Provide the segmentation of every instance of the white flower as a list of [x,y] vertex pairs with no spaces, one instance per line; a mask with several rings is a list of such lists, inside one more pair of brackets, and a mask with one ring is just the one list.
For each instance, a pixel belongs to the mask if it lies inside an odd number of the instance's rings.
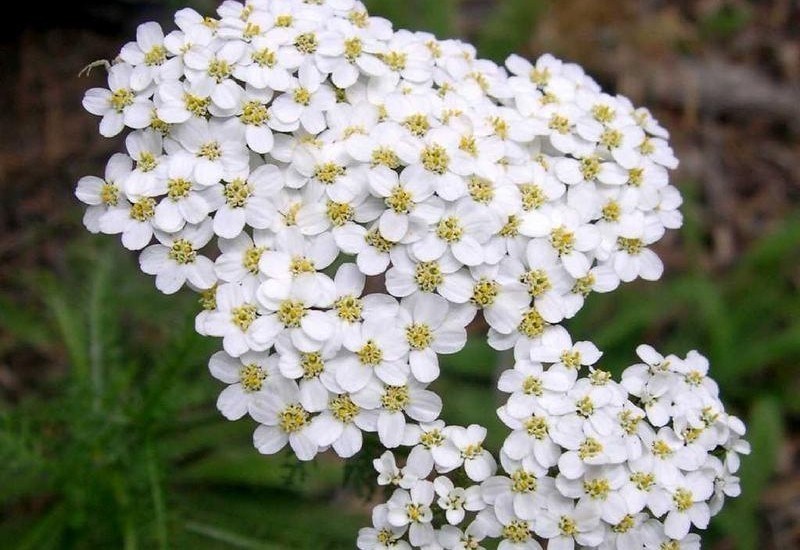
[[459,450],[464,461],[464,469],[471,480],[481,482],[495,473],[497,465],[491,454],[483,448],[483,442],[487,433],[486,428],[473,424],[466,428],[455,426],[448,428],[447,436]]
[[217,407],[228,420],[236,420],[248,413],[257,395],[267,390],[267,384],[277,372],[276,356],[263,353],[248,352],[237,358],[233,358],[223,351],[214,354],[209,361],[209,370],[213,376],[223,382],[230,384],[220,394],[217,400]]
[[213,262],[197,252],[209,242],[213,234],[210,219],[203,224],[192,226],[185,226],[179,233],[169,234],[157,232],[156,236],[161,244],[152,245],[143,250],[139,260],[142,271],[148,274],[156,275],[156,287],[167,295],[177,292],[187,281],[197,289],[204,290],[212,287],[216,282]]
[[[275,343],[276,350],[280,356],[279,365],[280,372],[284,377],[298,381],[300,392],[300,402],[306,410],[313,412],[320,412],[326,410],[332,393],[341,393],[341,389],[335,381],[334,373],[330,367],[330,361],[337,356],[340,348],[337,341],[329,339],[324,342],[321,349],[313,351],[299,351],[294,344],[290,332],[284,331],[278,338]],[[328,445],[319,445],[323,447]]]
[[340,228],[335,234],[336,243],[343,252],[356,256],[356,262],[360,270],[366,275],[377,275],[385,271],[390,261],[390,254],[395,248],[396,244],[384,238],[379,231],[376,223],[368,229],[356,224],[348,224]]
[[521,233],[531,237],[545,239],[557,253],[567,271],[575,277],[581,276],[588,268],[590,264],[587,253],[595,248],[599,241],[599,234],[594,226],[581,223],[578,213],[571,209],[565,207],[560,209],[551,209],[547,211],[535,211],[527,213],[523,218],[520,228]]
[[387,450],[378,458],[373,460],[373,466],[378,473],[377,484],[383,486],[391,484],[395,485],[399,485],[401,477],[401,472],[396,463],[394,455],[391,451]]
[[273,243],[273,237],[271,233],[263,230],[255,230],[252,238],[245,232],[232,239],[219,239],[220,254],[215,261],[215,271],[218,278],[225,282],[245,282],[256,287],[260,280],[259,262],[264,252],[270,248]]
[[323,77],[313,65],[303,64],[300,69],[298,79],[292,82],[286,92],[275,98],[272,108],[272,115],[286,127],[277,129],[283,130],[293,130],[302,125],[305,130],[312,134],[318,134],[326,128],[324,113],[334,106],[336,100],[334,93],[328,85],[323,83]]
[[712,496],[714,490],[713,476],[704,471],[690,473],[666,484],[665,489],[657,489],[650,507],[654,514],[658,516],[667,514],[664,524],[664,532],[668,537],[679,540],[686,537],[692,524],[701,529],[707,528],[710,518],[710,510],[706,501]]
[[176,128],[173,137],[187,151],[195,156],[194,178],[201,185],[210,186],[222,181],[231,182],[238,178],[246,179],[249,173],[248,156],[242,128],[233,120],[220,121],[216,119],[209,120],[192,118]]
[[152,222],[156,207],[155,200],[150,197],[143,197],[131,203],[121,197],[115,206],[109,207],[107,211],[100,216],[99,223],[99,228],[102,233],[111,234],[122,233],[122,243],[128,250],[139,250],[145,247],[152,240],[154,232]]
[[388,327],[383,319],[365,321],[361,326],[360,337],[352,342],[344,342],[344,346],[352,353],[337,358],[335,368],[336,380],[343,389],[349,392],[361,391],[376,376],[386,384],[400,386],[404,385],[408,380],[409,368],[406,361],[408,345],[402,332],[397,327]]
[[83,217],[83,223],[91,233],[96,233],[100,232],[100,218],[111,208],[119,205],[122,199],[121,194],[122,182],[126,179],[132,168],[132,159],[125,154],[117,153],[110,158],[106,166],[104,177],[86,176],[79,180],[75,193],[76,197],[88,206]]
[[235,178],[224,185],[222,192],[224,203],[218,208],[214,218],[214,231],[218,236],[226,238],[234,238],[241,233],[246,225],[256,229],[266,229],[272,224],[277,212],[271,199],[280,189],[283,181],[282,172],[277,166],[266,164],[257,168],[245,178]]
[[223,337],[223,347],[228,354],[238,358],[249,350],[258,351],[265,351],[272,345],[281,328],[262,315],[255,299],[255,291],[250,287],[237,283],[229,283],[218,286],[216,294],[216,310],[212,311],[205,317],[204,330],[208,335]]
[[306,353],[319,351],[327,340],[332,336],[335,328],[331,318],[324,312],[314,308],[324,308],[330,306],[332,302],[331,291],[324,292],[313,275],[305,273],[299,275],[293,280],[268,279],[259,286],[256,293],[257,302],[263,306],[266,313],[262,322],[269,327],[269,333],[286,333],[291,339],[291,343],[299,350]]
[[253,418],[262,424],[255,430],[253,438],[255,447],[263,454],[274,454],[283,448],[288,443],[298,459],[304,461],[311,460],[318,453],[318,446],[309,438],[308,433],[310,425],[310,414],[299,404],[299,390],[294,382],[283,379],[278,379],[270,382],[268,390],[259,395],[250,406],[250,413]]
[[409,524],[409,541],[414,546],[420,546],[434,541],[434,531],[431,525],[432,515],[431,507],[435,494],[433,484],[427,481],[419,481],[408,491],[401,489],[397,489],[387,503],[388,509],[388,522],[395,527],[403,527]]
[[590,467],[581,478],[571,480],[559,475],[556,479],[556,487],[563,497],[578,499],[578,506],[589,506],[597,509],[601,518],[610,525],[615,525],[623,520],[631,511],[620,490],[628,479],[627,469],[620,465]]
[[109,69],[108,77],[109,89],[99,88],[93,88],[87,91],[82,102],[85,109],[91,113],[102,117],[99,128],[100,134],[106,137],[112,137],[120,133],[126,125],[130,128],[141,129],[149,126],[152,103],[147,97],[146,93],[134,91],[131,86],[132,67],[126,63],[118,63]]
[[401,249],[396,253],[392,255],[392,267],[386,272],[386,283],[387,291],[392,295],[398,297],[405,297],[419,292],[427,293],[437,292],[450,301],[457,303],[467,303],[473,294],[473,279],[467,271],[463,269],[461,263],[448,253],[436,260],[430,261],[421,261],[413,257],[405,249]]
[[369,528],[362,528],[359,532],[357,542],[357,546],[359,550],[411,550],[411,546],[406,541],[402,539],[407,530],[407,526],[396,527],[388,522],[389,507],[383,503],[373,509],[372,517],[373,527]]
[[382,236],[391,241],[396,242],[402,241],[409,232],[417,238],[427,230],[430,224],[437,222],[440,218],[444,208],[442,202],[436,198],[432,198],[433,188],[423,180],[410,178],[408,170],[404,170],[399,177],[396,172],[384,166],[379,166],[370,172],[368,178],[370,188],[374,194],[383,199],[386,208],[380,216],[378,227]]
[[547,507],[535,518],[534,527],[536,534],[548,540],[548,548],[572,550],[576,543],[583,546],[592,547],[596,546],[602,542],[604,532],[597,509],[591,506],[579,504],[576,506],[571,499],[554,497],[549,499]]
[[580,370],[582,366],[594,365],[600,358],[602,354],[593,343],[586,341],[573,343],[569,333],[562,327],[558,326],[545,331],[539,343],[531,346],[530,353],[531,360],[539,362],[549,363],[569,369]]
[[332,396],[325,410],[319,415],[313,419],[308,435],[321,449],[331,445],[337,455],[344,458],[352,457],[361,449],[363,441],[362,431],[375,431],[377,419],[375,411],[368,411],[361,409],[346,393]]
[[427,454],[436,466],[438,472],[443,473],[451,471],[460,466],[463,462],[460,452],[449,438],[443,421],[439,420],[431,423],[421,423],[417,425],[407,424],[402,443],[405,446],[416,446],[411,454]]
[[422,261],[431,261],[439,259],[449,250],[458,261],[467,266],[475,266],[481,264],[484,258],[482,246],[492,235],[496,221],[489,217],[479,209],[470,200],[465,199],[446,209],[430,233],[412,245],[412,251],[417,258]]
[[433,422],[439,415],[442,408],[442,402],[440,397],[414,381],[400,385],[387,385],[383,387],[380,396],[381,410],[378,417],[377,426],[378,434],[383,445],[388,448],[395,448],[401,444],[406,424],[405,415],[419,422]]
[[317,66],[323,71],[331,75],[331,81],[339,88],[348,88],[356,82],[360,73],[373,77],[379,77],[387,73],[387,66],[380,61],[376,54],[382,54],[382,45],[367,33],[340,20],[332,20],[328,27],[331,32],[326,33],[320,36],[317,61]]
[[186,68],[186,78],[204,89],[208,89],[211,100],[219,109],[228,110],[235,108],[243,92],[242,88],[231,78],[234,66],[245,52],[245,43],[238,41],[221,41],[211,43],[208,48],[187,51],[183,57]]
[[429,383],[438,378],[439,372],[438,355],[454,353],[462,349],[467,339],[464,316],[454,311],[452,317],[447,301],[439,296],[432,294],[417,293],[403,299],[398,314],[398,323],[403,329],[410,349],[409,356],[409,363],[412,375],[421,383]]
[[194,179],[194,168],[195,164],[192,157],[185,153],[178,153],[167,157],[165,178],[160,179],[155,190],[158,194],[167,194],[156,206],[153,222],[154,226],[165,232],[176,232],[182,229],[186,223],[191,224],[201,224],[219,205],[221,198],[214,187],[209,188],[201,185]]
[[148,22],[138,26],[136,32],[136,41],[125,44],[121,49],[120,58],[134,67],[130,79],[131,88],[139,91],[144,90],[154,82],[159,83],[164,79],[177,80],[180,76],[182,67],[178,58],[170,58],[166,47],[164,34],[160,25],[155,22]]
[[441,509],[445,510],[447,521],[452,525],[457,525],[461,523],[465,516],[465,510],[476,511],[482,509],[485,505],[481,498],[481,490],[479,486],[471,486],[466,489],[459,487],[455,487],[452,481],[448,477],[440,476],[434,480],[434,488],[438,497],[437,504]]

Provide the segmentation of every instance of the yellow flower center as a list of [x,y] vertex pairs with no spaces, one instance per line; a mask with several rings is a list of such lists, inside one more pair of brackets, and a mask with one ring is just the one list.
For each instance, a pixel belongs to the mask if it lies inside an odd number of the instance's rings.
[[352,422],[355,417],[359,414],[360,409],[352,400],[348,394],[343,394],[331,399],[329,403],[329,407],[334,417],[341,422],[348,424]]
[[368,340],[361,349],[356,352],[356,354],[363,366],[375,366],[381,363],[383,359],[383,352],[373,340]]
[[523,209],[527,211],[540,208],[547,201],[547,197],[541,188],[538,185],[531,183],[519,185],[519,188],[521,193]]
[[390,147],[379,147],[374,150],[372,154],[372,165],[373,167],[381,165],[389,168],[393,170],[398,168],[401,164],[400,160],[396,153]]
[[530,270],[521,275],[520,282],[528,286],[528,292],[531,297],[539,297],[552,288],[552,284],[545,270],[539,269]]
[[450,158],[446,150],[442,145],[434,144],[424,148],[421,153],[421,162],[424,168],[428,171],[442,176],[447,170],[450,162]]
[[527,433],[538,440],[543,440],[549,435],[549,426],[547,420],[543,417],[533,416],[524,421],[524,427]]
[[439,265],[435,260],[430,262],[422,262],[416,265],[414,279],[419,289],[424,292],[432,292],[443,282],[444,278]]
[[334,308],[336,309],[338,317],[343,320],[352,323],[354,323],[361,320],[362,310],[363,305],[360,299],[352,295],[346,295],[341,297],[334,302]]
[[385,389],[381,399],[382,406],[386,409],[395,412],[402,411],[410,402],[409,390],[407,385],[403,385],[401,386],[387,386]]
[[143,223],[153,217],[155,209],[155,200],[150,197],[143,197],[132,204],[130,212],[130,217],[135,220]]
[[341,203],[328,200],[326,208],[326,216],[334,227],[341,227],[353,219],[355,212],[352,206],[347,203]]
[[259,265],[261,257],[266,250],[266,247],[261,247],[253,246],[248,248],[244,254],[242,265],[247,271],[253,274],[257,274],[259,271]]
[[230,65],[227,61],[216,58],[210,61],[207,71],[208,75],[213,78],[219,83],[221,82],[230,76],[232,69]]
[[528,521],[520,520],[513,520],[502,528],[502,537],[510,542],[517,544],[525,543],[531,539],[530,523]]
[[303,378],[307,380],[316,378],[323,372],[325,365],[321,355],[319,352],[312,352],[310,353],[301,353],[301,367],[303,371]]
[[298,35],[295,41],[295,47],[300,52],[307,55],[315,53],[318,47],[318,41],[315,34],[310,32]]
[[255,305],[250,304],[246,304],[232,309],[231,312],[232,323],[237,326],[242,331],[247,331],[252,323],[257,319],[257,309]]
[[644,247],[644,244],[642,240],[638,238],[631,238],[617,237],[617,244],[620,250],[622,250],[633,256],[639,255]]
[[222,150],[219,142],[215,141],[211,141],[202,145],[198,151],[197,156],[204,158],[210,161],[215,161],[219,159],[222,155]]
[[332,162],[327,162],[316,166],[314,172],[314,178],[324,184],[329,185],[335,183],[337,179],[346,173],[346,169],[345,167]]
[[197,253],[193,247],[192,243],[185,239],[178,239],[173,242],[168,253],[169,258],[179,264],[184,265],[193,263],[196,259]]
[[130,89],[117,89],[112,92],[109,102],[112,108],[119,113],[120,113],[127,107],[133,104],[135,96],[134,92]]
[[308,412],[303,409],[301,405],[297,404],[291,404],[278,414],[278,424],[281,430],[288,434],[294,433],[302,429],[308,423],[309,417]]
[[167,52],[166,48],[162,45],[154,45],[144,56],[144,61],[147,66],[158,66],[162,64],[166,61]]
[[518,327],[518,331],[525,336],[529,338],[534,338],[540,336],[544,331],[547,325],[547,323],[536,309],[530,309],[523,314],[523,317]]
[[264,382],[268,376],[267,372],[261,367],[256,364],[249,364],[242,367],[239,374],[241,384],[246,392],[255,392],[261,390]]
[[301,321],[307,313],[304,303],[296,300],[286,299],[279,306],[277,312],[277,319],[287,328],[299,328]]
[[236,178],[224,186],[223,193],[225,200],[229,207],[234,208],[240,208],[246,206],[248,200],[252,193],[252,187],[244,180],[240,178]]
[[475,176],[469,177],[468,186],[468,190],[471,197],[475,202],[486,204],[492,201],[495,195],[495,191],[491,181],[485,178]]
[[104,182],[100,189],[100,199],[103,204],[107,206],[117,206],[119,199],[119,191],[118,187],[114,184],[109,182]]
[[436,232],[438,237],[448,243],[453,243],[461,240],[464,231],[457,216],[449,216],[444,218],[438,223]]
[[384,201],[387,207],[391,208],[395,212],[399,214],[405,214],[409,213],[412,206],[413,206],[413,202],[411,193],[398,184],[392,189],[391,193]]
[[245,103],[240,118],[243,123],[247,125],[260,126],[269,120],[270,116],[266,105],[258,101],[253,100]]
[[205,117],[208,113],[208,108],[210,104],[210,97],[201,97],[186,92],[183,97],[186,110],[198,117]]
[[579,447],[578,452],[579,457],[583,460],[596,457],[603,451],[603,445],[597,440],[591,437],[588,437],[582,441]]
[[583,482],[583,487],[584,491],[590,498],[598,500],[605,500],[610,492],[611,488],[610,483],[606,478],[599,478],[598,479],[588,480]]
[[500,288],[499,284],[495,281],[483,277],[474,284],[472,296],[470,300],[473,304],[479,307],[487,307],[493,304],[499,293]]
[[516,493],[530,493],[536,491],[538,485],[538,481],[536,476],[522,469],[520,469],[513,472],[510,477],[512,481],[512,491]]
[[419,350],[426,349],[432,341],[433,337],[433,333],[428,325],[420,323],[412,323],[406,327],[405,331],[407,340],[412,349]]
[[553,248],[558,252],[559,256],[568,255],[574,250],[575,240],[575,234],[562,226],[560,226],[553,229],[550,234],[550,242]]

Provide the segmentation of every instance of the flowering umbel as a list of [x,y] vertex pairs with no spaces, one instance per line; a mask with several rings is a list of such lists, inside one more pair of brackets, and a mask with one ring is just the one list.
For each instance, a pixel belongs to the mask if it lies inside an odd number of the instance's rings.
[[[561,323],[577,314],[590,292],[611,292],[622,282],[659,279],[664,267],[650,246],[681,223],[681,196],[668,179],[677,164],[665,132],[645,108],[635,108],[626,98],[605,94],[581,68],[545,54],[534,63],[512,55],[503,67],[479,58],[470,44],[402,30],[368,13],[357,0],[249,0],[224,2],[212,18],[184,8],[174,16],[178,29],[165,34],[157,23],[142,24],[109,69],[108,87],[88,90],[83,107],[101,117],[100,133],[109,138],[128,128],[126,151],[110,158],[103,177],[83,177],[75,194],[88,206],[84,220],[89,231],[121,235],[124,247],[141,251],[140,265],[164,294],[187,287],[201,295],[196,331],[222,339],[222,349],[210,359],[210,373],[226,384],[217,405],[231,421],[248,415],[258,422],[253,445],[267,455],[288,446],[301,461],[329,449],[344,458],[360,452],[363,432],[376,432],[385,448],[409,447],[402,469],[389,449],[375,463],[379,484],[396,486],[388,502],[374,508],[372,527],[360,530],[358,549],[480,549],[483,539],[499,539],[502,550],[553,548],[675,548],[700,546],[693,528],[703,530],[728,496],[737,496],[739,455],[749,453],[742,422],[725,412],[702,355],[662,356],[647,345],[636,350],[643,363],[628,367],[618,383],[599,364],[602,353],[589,341],[574,341]],[[497,459],[484,448],[486,428],[449,426],[439,419],[443,401],[427,387],[440,376],[439,355],[459,352],[467,341],[466,327],[480,311],[489,325],[488,342],[497,350],[513,350],[515,365],[501,374],[498,389],[510,397],[497,413],[510,432]],[[385,291],[364,295],[367,277],[385,273]],[[467,478],[447,476],[462,467]]]

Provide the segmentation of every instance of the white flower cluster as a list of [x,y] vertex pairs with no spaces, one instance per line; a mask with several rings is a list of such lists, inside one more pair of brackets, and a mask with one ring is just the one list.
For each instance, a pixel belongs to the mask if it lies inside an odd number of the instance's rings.
[[[720,511],[726,496],[739,496],[739,455],[749,453],[749,445],[742,439],[745,429],[740,419],[725,413],[715,383],[707,377],[708,361],[693,350],[684,360],[674,356],[663,357],[647,345],[636,350],[643,361],[624,370],[622,384],[614,382],[608,372],[592,367],[601,354],[587,341],[573,345],[563,328],[548,330],[530,353],[537,361],[519,358],[514,368],[502,373],[498,389],[511,395],[498,414],[511,431],[499,454],[504,475],[493,475],[496,463],[481,446],[486,430],[478,426],[446,427],[441,423],[420,426],[409,443],[415,443],[402,470],[397,467],[394,455],[388,450],[375,464],[379,484],[398,486],[387,503],[375,508],[372,528],[362,529],[357,546],[363,550],[418,547],[433,550],[479,550],[485,538],[501,538],[500,550],[540,549],[543,540],[549,549],[582,547],[612,550],[699,548],[699,538],[690,528],[706,529],[711,516]],[[467,482],[460,488],[444,475],[463,465]],[[443,515],[445,526],[434,529],[435,511]],[[402,540],[407,531],[409,545]]]
[[[536,548],[536,535],[554,546],[657,547],[663,541],[691,546],[690,524],[703,528],[725,494],[736,494],[736,454],[746,450],[741,422],[725,415],[699,356],[655,361],[653,351],[642,352],[648,366],[630,368],[621,386],[594,366],[601,354],[591,342],[573,342],[560,322],[575,315],[591,291],[606,292],[637,278],[658,280],[664,267],[649,246],[681,223],[679,192],[668,183],[668,170],[678,165],[664,131],[645,109],[636,108],[624,97],[605,94],[578,66],[544,55],[534,64],[512,55],[503,67],[479,58],[470,44],[392,28],[387,20],[370,16],[357,0],[228,0],[213,19],[184,8],[174,16],[178,29],[165,35],[158,23],[143,24],[109,69],[108,87],[88,90],[83,107],[101,118],[99,133],[110,138],[127,128],[126,151],[110,158],[104,177],[81,178],[76,195],[88,206],[84,220],[89,231],[121,235],[124,247],[141,251],[140,265],[164,294],[187,287],[200,293],[203,309],[195,321],[198,333],[222,338],[222,350],[210,359],[211,374],[228,385],[217,401],[222,414],[233,420],[249,415],[259,423],[253,442],[266,455],[288,446],[301,461],[328,449],[346,458],[361,450],[363,432],[376,432],[385,448],[413,447],[402,472],[390,452],[379,460],[380,482],[400,485],[388,503],[375,509],[375,529],[361,532],[359,548],[408,548],[404,535],[417,548],[478,548],[483,537],[502,537],[501,549]],[[426,387],[440,376],[438,356],[463,349],[469,325],[479,311],[489,325],[489,343],[498,350],[513,349],[517,365],[502,375],[499,389],[512,395],[499,414],[512,431],[499,458],[506,476],[496,476],[497,462],[483,447],[485,428],[446,426],[439,418],[443,401]],[[445,475],[462,467],[475,486],[459,488]],[[450,525],[433,528],[433,500]],[[467,510],[478,518],[461,531]],[[725,460],[708,456],[722,447]]]

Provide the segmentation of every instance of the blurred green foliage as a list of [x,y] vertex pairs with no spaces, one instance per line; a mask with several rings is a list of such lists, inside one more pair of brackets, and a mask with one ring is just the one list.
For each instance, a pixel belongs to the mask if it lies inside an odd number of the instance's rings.
[[[61,360],[63,371],[50,368],[20,403],[0,403],[0,546],[23,549],[74,548],[164,548],[327,549],[352,548],[357,527],[367,523],[370,505],[360,497],[374,478],[369,466],[378,446],[368,446],[348,468],[327,455],[312,465],[296,465],[288,456],[262,457],[251,447],[252,422],[227,423],[215,410],[214,401],[219,388],[205,367],[217,343],[194,334],[192,323],[198,305],[190,294],[162,297],[136,268],[135,260],[108,237],[85,237],[75,242],[58,274],[19,273],[19,295],[0,296],[0,327],[12,338],[3,340]],[[787,414],[799,415],[797,366],[800,361],[800,298],[797,268],[800,263],[800,218],[790,219],[741,258],[730,272],[718,275],[701,269],[706,233],[695,207],[694,184],[680,185],[687,198],[683,248],[689,252],[689,268],[658,283],[627,285],[613,294],[592,296],[583,312],[568,326],[576,339],[593,339],[605,352],[603,366],[616,371],[635,361],[634,348],[640,342],[656,343],[662,351],[683,354],[694,347],[708,354],[729,406],[747,420],[756,458],[743,461],[743,494],[712,524],[717,535],[731,536],[741,548],[758,548],[759,530],[756,508],[775,467]],[[490,429],[489,447],[498,448],[504,433],[494,412],[501,399],[492,392],[500,358],[477,336],[459,355],[443,357],[443,376],[435,386],[446,400],[445,419],[456,424],[481,423]],[[503,0],[477,33],[482,55],[499,60],[523,47],[548,1]],[[458,0],[371,0],[368,7],[403,27],[428,30],[447,37],[456,31]],[[709,32],[725,34],[738,26],[739,15],[722,14],[707,24]],[[36,304],[19,297],[36,296]]]

